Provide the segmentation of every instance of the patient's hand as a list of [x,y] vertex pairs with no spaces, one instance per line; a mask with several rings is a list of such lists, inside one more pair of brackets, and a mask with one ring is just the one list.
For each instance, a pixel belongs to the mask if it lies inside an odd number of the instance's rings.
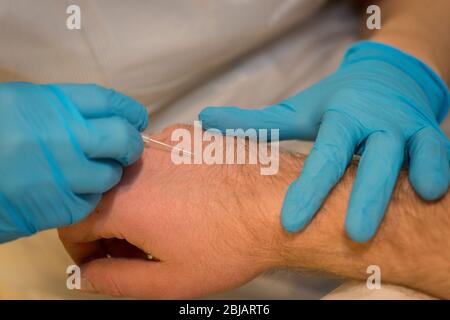
[[[141,162],[127,169],[120,185],[105,195],[100,205],[87,219],[76,225],[60,230],[60,236],[71,257],[79,264],[83,264],[82,275],[87,279],[95,279],[91,287],[84,281],[84,288],[114,295],[167,298],[192,297],[238,286],[273,266],[277,258],[272,255],[275,246],[273,237],[277,229],[267,225],[266,217],[261,213],[258,190],[251,190],[252,176],[242,173],[243,166],[211,165],[176,165],[172,163],[170,151],[162,150],[150,146],[146,148]],[[170,143],[171,127],[153,138]],[[148,261],[147,252],[154,257],[155,261]],[[268,193],[265,198],[270,202],[271,198]],[[268,184],[273,179],[267,177]],[[258,171],[256,167],[248,170]]]
[[[450,237],[449,195],[434,203],[426,203],[416,196],[408,182],[405,173],[401,174],[387,213],[378,233],[372,241],[362,244],[355,243],[347,237],[344,228],[345,213],[356,166],[351,165],[341,181],[332,191],[317,216],[304,231],[296,234],[284,233],[278,217],[288,184],[297,177],[303,162],[303,156],[280,154],[280,170],[275,176],[261,176],[258,165],[174,165],[169,151],[147,147],[141,162],[127,170],[121,183],[105,196],[98,208],[85,220],[78,224],[60,230],[60,236],[66,248],[75,261],[82,266],[82,276],[92,283],[82,282],[82,288],[108,294],[152,298],[189,298],[239,286],[264,271],[275,267],[304,268],[324,271],[351,278],[366,279],[369,264],[381,267],[382,281],[408,286],[436,296],[450,298]],[[170,143],[171,127],[154,138]],[[148,253],[155,257],[154,262],[147,259]]]

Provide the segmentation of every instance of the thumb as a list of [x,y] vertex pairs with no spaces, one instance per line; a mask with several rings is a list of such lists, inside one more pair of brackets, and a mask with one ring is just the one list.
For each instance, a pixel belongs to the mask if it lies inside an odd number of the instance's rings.
[[274,129],[279,129],[279,136],[281,140],[294,139],[305,139],[309,140],[314,138],[318,129],[317,122],[311,117],[311,113],[305,112],[307,108],[296,108],[288,99],[278,104],[273,105],[260,109],[245,109],[237,107],[228,106],[216,107],[207,107],[200,112],[199,117],[202,123],[204,129],[216,128],[225,134],[227,129],[257,129],[265,129],[269,130]]
[[164,262],[159,262],[141,259],[111,258],[101,258],[88,262],[81,267],[81,290],[115,296],[124,296],[138,298],[145,298],[162,299],[186,297],[191,293],[184,288],[189,287],[185,285],[187,277],[180,276],[180,272],[172,265],[168,265]]

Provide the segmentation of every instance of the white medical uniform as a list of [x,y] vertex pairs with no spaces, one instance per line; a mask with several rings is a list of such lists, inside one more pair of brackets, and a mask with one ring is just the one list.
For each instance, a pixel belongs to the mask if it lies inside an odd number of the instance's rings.
[[[167,104],[193,86],[199,83],[234,59],[278,36],[316,11],[324,4],[325,0],[136,0],[129,1],[117,0],[75,0],[71,1],[51,0],[0,0],[0,81],[18,80],[36,82],[93,82],[117,89],[156,109]],[[81,10],[81,30],[69,30],[66,26],[67,15],[66,8],[71,4],[77,4]]]

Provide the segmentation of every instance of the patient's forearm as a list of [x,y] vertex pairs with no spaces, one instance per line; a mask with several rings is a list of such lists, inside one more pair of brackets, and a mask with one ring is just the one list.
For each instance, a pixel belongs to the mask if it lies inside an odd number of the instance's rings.
[[[281,267],[321,270],[343,276],[363,279],[367,277],[366,268],[370,265],[378,265],[381,269],[382,282],[391,282],[415,288],[440,297],[450,298],[450,217],[448,210],[450,199],[449,194],[436,203],[423,203],[413,192],[404,174],[400,178],[387,214],[375,238],[370,243],[360,244],[352,242],[344,233],[344,218],[356,166],[350,166],[340,183],[335,187],[316,217],[303,232],[288,235],[281,227],[280,212],[286,190],[301,171],[304,156],[281,153],[279,172],[271,176],[262,176],[258,165],[176,165],[171,159],[170,152],[147,146],[141,162],[127,169],[120,184],[105,195],[97,208],[88,218],[77,224],[60,230],[60,237],[75,262],[82,265],[82,275],[91,282],[95,290],[103,293],[139,297],[194,297],[239,286],[265,271]],[[170,137],[173,130],[180,126],[176,125],[155,136],[156,140],[172,144]],[[142,260],[149,252],[158,262]]]
[[[345,235],[344,222],[349,197],[356,170],[356,163],[351,164],[339,184],[334,188],[315,218],[304,231],[294,234],[287,233],[282,228],[280,221],[280,213],[285,193],[290,183],[297,178],[306,156],[281,153],[279,173],[271,176],[262,176],[258,165],[200,165],[188,170],[192,184],[191,192],[195,190],[203,195],[196,200],[194,205],[204,207],[207,202],[211,213],[227,211],[232,215],[237,215],[256,240],[255,252],[261,252],[269,267],[304,268],[323,271],[351,278],[366,279],[368,275],[366,271],[368,266],[377,264],[381,269],[382,281],[404,285],[441,297],[450,298],[450,216],[447,211],[450,206],[450,198],[448,194],[438,202],[423,202],[415,193],[409,183],[405,172],[401,173],[394,193],[383,222],[374,239],[367,243],[359,244],[352,241]],[[184,171],[174,171],[173,174],[180,174]]]
[[280,265],[295,268],[307,268],[329,272],[347,277],[363,279],[367,278],[366,268],[370,265],[378,265],[381,269],[382,281],[400,284],[418,289],[440,297],[450,298],[450,216],[447,211],[450,206],[450,198],[448,194],[438,202],[426,203],[416,196],[410,186],[405,171],[401,174],[391,202],[383,222],[375,238],[370,243],[360,244],[351,241],[346,235],[344,229],[344,219],[349,196],[356,169],[355,163],[351,165],[343,178],[328,198],[318,215],[304,231],[297,234],[289,234],[282,231],[279,222],[279,214],[284,193],[289,183],[296,178],[303,162],[303,156],[282,155],[281,170],[272,183],[268,182],[262,185],[274,194],[272,202],[267,201],[273,226],[278,229],[277,241],[281,255]]

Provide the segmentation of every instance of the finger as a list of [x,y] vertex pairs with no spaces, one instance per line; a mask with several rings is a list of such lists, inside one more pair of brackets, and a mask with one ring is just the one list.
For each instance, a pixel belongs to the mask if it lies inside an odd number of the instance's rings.
[[119,117],[111,117],[109,118],[101,118],[88,120],[86,130],[78,130],[77,135],[78,141],[86,156],[90,159],[108,159],[117,161],[124,166],[130,165],[140,158],[144,148],[144,144],[138,131],[126,121]]
[[132,259],[132,258],[144,260],[148,260],[149,253],[146,253],[137,247],[122,239],[113,238],[111,239],[98,239],[87,242],[70,242],[65,239],[65,231],[60,228],[59,233],[62,242],[66,250],[77,265],[81,265],[96,259],[113,257],[120,258],[127,258]]
[[427,127],[417,132],[410,140],[408,144],[408,149],[410,161],[409,166],[409,178],[412,185],[418,194],[425,200],[435,200],[443,196],[447,192],[450,177],[449,158],[444,140],[433,128]]
[[[111,200],[106,205],[103,200],[94,211],[88,216],[84,219],[77,223],[70,226],[64,227],[58,229],[60,238],[63,243],[86,243],[95,241],[100,239],[103,237],[108,237],[112,233],[109,226],[108,213],[103,208],[111,205]],[[105,196],[104,200],[108,198]]]
[[383,217],[388,204],[404,159],[404,140],[402,136],[393,133],[383,132],[374,132],[367,138],[365,150],[360,160],[355,180],[353,186],[346,218],[345,225],[348,234],[354,241],[363,242],[370,240],[375,233]]
[[[102,195],[100,194],[85,194],[79,195],[72,192],[68,186],[65,184],[55,186],[51,185],[49,189],[46,189],[47,193],[36,195],[33,194],[34,201],[29,201],[26,205],[28,209],[27,212],[33,212],[33,217],[36,221],[35,224],[36,230],[42,230],[60,227],[74,224],[83,219],[97,206],[101,199]],[[36,201],[42,201],[53,204],[52,210],[42,211],[36,211],[35,205]],[[60,201],[55,203],[54,199],[56,194]],[[68,201],[71,203],[70,209],[67,205]],[[39,200],[35,198],[39,196]],[[46,221],[52,221],[49,223]]]
[[66,242],[62,241],[64,247],[74,262],[79,266],[83,264],[93,260],[107,257],[107,253],[105,249],[100,240],[95,240],[97,241],[79,243],[71,242]]
[[117,91],[94,84],[52,84],[47,86],[59,99],[66,107],[75,106],[84,118],[98,118],[114,116],[118,116],[125,119],[138,130],[142,131],[147,127],[148,121],[147,109],[141,104],[135,100]]
[[105,257],[108,255],[104,245],[102,244],[101,239],[106,238],[112,238],[114,234],[111,224],[111,220],[107,210],[111,205],[112,198],[104,197],[102,202],[98,206],[92,213],[76,224],[58,229],[58,234],[61,241],[69,254],[78,266],[93,259]]
[[310,140],[314,138],[317,133],[319,119],[315,119],[316,113],[309,112],[310,108],[307,108],[306,103],[300,100],[295,101],[296,104],[304,103],[303,108],[295,108],[294,103],[288,99],[279,104],[274,105],[261,109],[244,109],[236,107],[208,107],[202,110],[199,115],[199,119],[202,121],[202,125],[205,129],[214,128],[218,129],[225,134],[227,129],[257,129],[265,129],[269,130],[274,129],[279,129],[279,136],[281,140],[292,139],[305,139]]
[[[78,162],[69,164],[63,164],[61,166],[67,180],[72,191],[77,194],[100,194],[109,190],[119,182],[121,178],[123,170],[121,165],[115,161],[105,160],[83,160]],[[65,168],[66,165],[70,167]]]
[[82,278],[81,285],[82,290],[100,293],[115,296],[124,296],[138,298],[154,298],[158,299],[169,298],[185,298],[197,295],[195,286],[188,286],[189,279],[189,275],[183,275],[175,266],[162,262],[155,262],[136,259],[111,258],[109,259],[100,259],[94,260],[81,267],[81,274]]
[[[63,245],[67,252],[75,263],[79,266],[92,260],[107,257],[107,253],[101,241],[99,236],[93,233],[86,233],[86,229],[81,229],[73,226],[77,226],[78,225],[68,226],[70,227],[58,228],[58,234],[61,241]],[[73,229],[82,231],[83,237],[80,237]]]
[[351,160],[356,146],[362,138],[362,132],[353,122],[349,117],[335,112],[327,112],[320,127],[317,139],[310,154],[306,160],[300,177],[289,186],[283,205],[281,218],[282,224],[287,231],[291,232],[295,232],[306,226],[320,207],[329,192],[342,176],[350,160]]

